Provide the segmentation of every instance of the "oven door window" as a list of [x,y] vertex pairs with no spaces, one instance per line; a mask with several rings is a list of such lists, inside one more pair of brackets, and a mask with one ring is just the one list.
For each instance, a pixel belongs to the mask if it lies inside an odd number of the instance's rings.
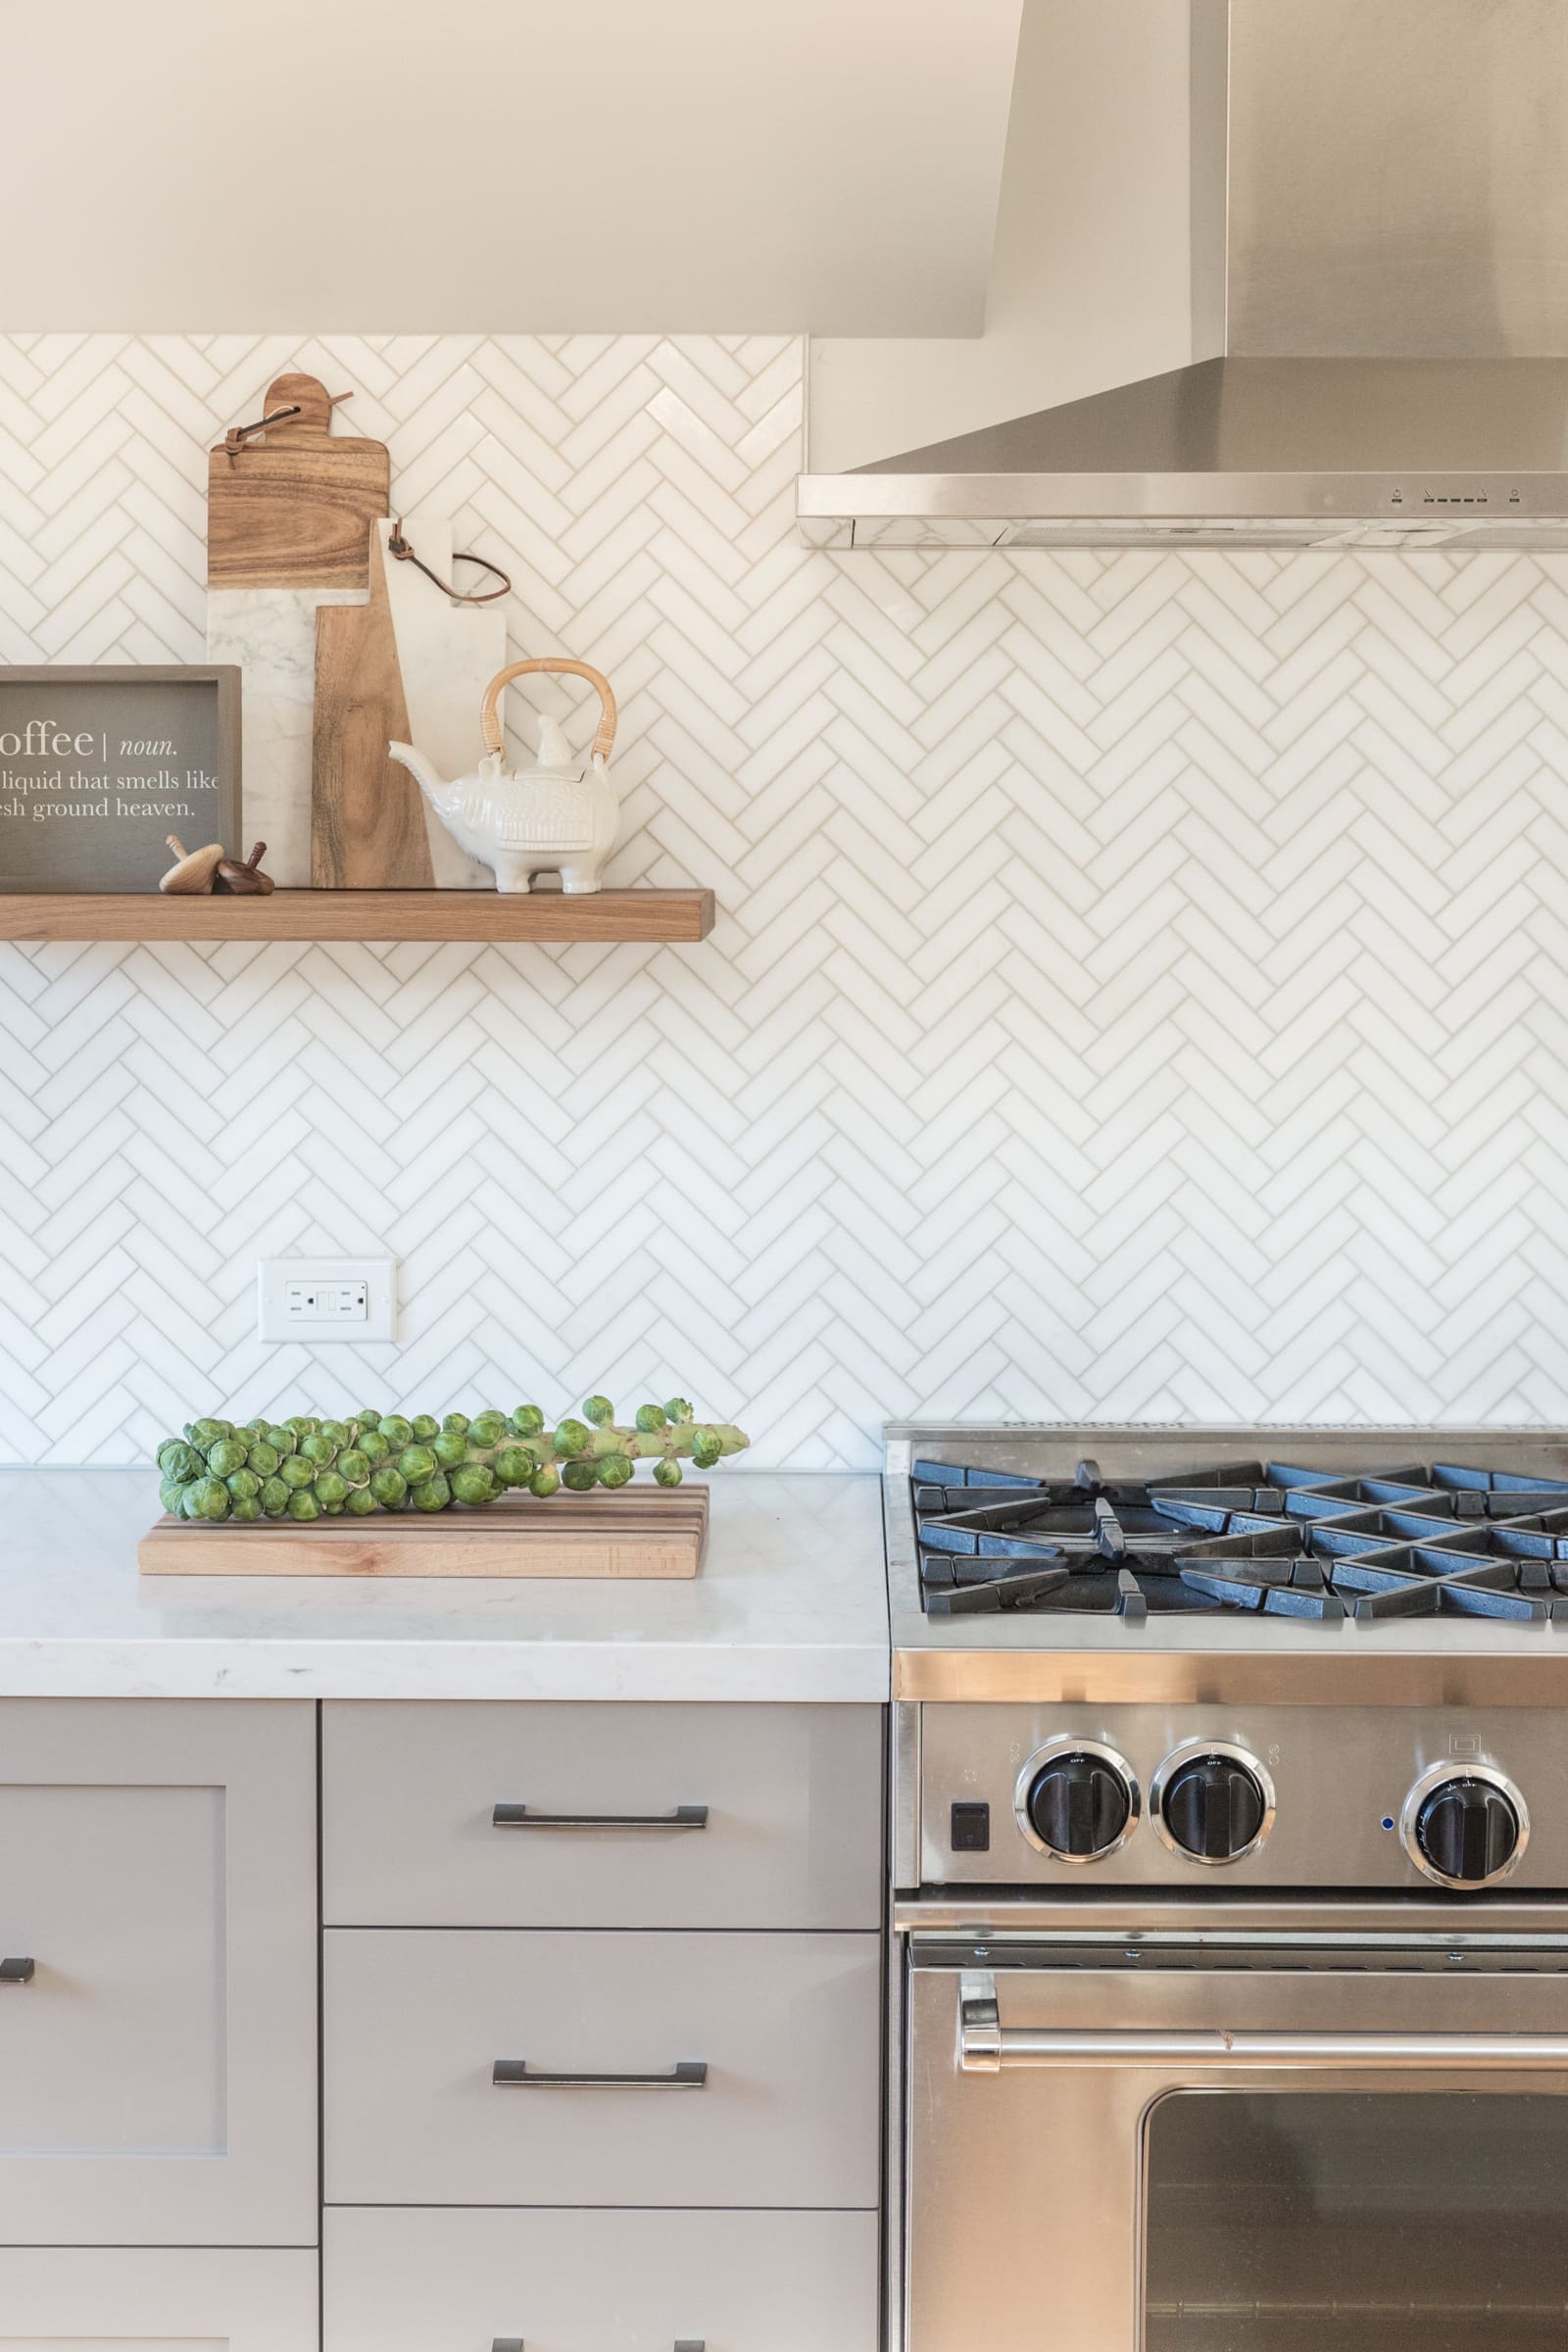
[[1564,2181],[1568,2180],[1568,2099],[1544,2095],[1454,2092],[1239,2093],[1200,2090],[1169,2092],[1152,2107],[1145,2125],[1144,2352],[1568,2352],[1568,2232],[1563,2224]]

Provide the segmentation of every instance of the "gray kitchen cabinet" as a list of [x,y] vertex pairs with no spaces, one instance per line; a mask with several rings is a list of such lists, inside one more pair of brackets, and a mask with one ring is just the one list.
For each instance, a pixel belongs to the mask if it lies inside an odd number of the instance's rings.
[[[327,2203],[872,2208],[879,2197],[880,1939],[871,1934],[578,1933],[332,1930],[324,1936],[325,2152]],[[660,2077],[657,2088],[493,2082],[497,2060],[551,2074]],[[679,2081],[676,2068],[706,2065],[704,2082]]]
[[710,2352],[875,2352],[878,2340],[878,2224],[871,2213],[619,2212],[407,2212],[344,2209],[327,2215],[324,2256],[324,2335],[327,2352],[487,2352],[494,2341],[521,2340],[529,2352],[670,2352],[677,2343],[706,2343]]
[[[315,1710],[305,1702],[8,1700],[0,1704],[0,2242],[7,2245],[310,2246],[317,2242],[316,2068]],[[219,2324],[183,2331],[223,2339]],[[14,2314],[0,2298],[0,2337]],[[117,2333],[84,2325],[65,2333]]]
[[874,1929],[881,1919],[882,1717],[876,1706],[328,1702],[322,1710],[323,1912],[327,1925],[493,1927]]
[[318,2258],[311,2252],[75,2248],[66,2249],[0,2249],[0,2342],[7,2352],[317,2352],[318,2337]]

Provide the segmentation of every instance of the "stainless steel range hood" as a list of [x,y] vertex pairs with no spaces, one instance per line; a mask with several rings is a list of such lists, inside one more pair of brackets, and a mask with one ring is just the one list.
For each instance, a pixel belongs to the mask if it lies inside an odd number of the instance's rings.
[[825,544],[1160,545],[1568,548],[1568,9],[1561,0],[1192,0],[1193,343],[1201,352],[1205,318],[1222,318],[1222,351],[1167,372],[842,474],[803,476],[797,507],[805,535]]

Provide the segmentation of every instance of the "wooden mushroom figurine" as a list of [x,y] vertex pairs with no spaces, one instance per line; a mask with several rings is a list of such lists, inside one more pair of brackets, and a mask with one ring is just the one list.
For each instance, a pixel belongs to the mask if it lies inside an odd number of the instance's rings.
[[218,886],[239,895],[270,895],[274,889],[274,882],[260,869],[260,861],[266,851],[266,842],[258,842],[253,847],[248,859],[241,862],[223,858],[217,867]]
[[179,895],[207,894],[214,889],[216,874],[224,855],[221,844],[212,844],[194,852],[187,852],[177,836],[172,834],[167,837],[167,846],[174,855],[176,862],[161,879],[160,890],[165,893]]

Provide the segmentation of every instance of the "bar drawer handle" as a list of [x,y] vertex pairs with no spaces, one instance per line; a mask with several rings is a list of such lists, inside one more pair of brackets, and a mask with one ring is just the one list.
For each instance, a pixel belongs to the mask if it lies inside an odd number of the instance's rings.
[[664,1815],[547,1813],[516,1803],[497,1803],[493,1809],[492,1827],[504,1830],[593,1830],[677,1832],[706,1830],[709,1819],[708,1805],[682,1805]]
[[1501,2034],[1327,2034],[1182,2031],[1004,2029],[1000,2027],[995,1978],[987,1974],[966,1972],[960,1977],[958,2051],[959,2071],[993,2073],[1014,2067],[1181,2067],[1331,2070],[1518,2071],[1533,2068],[1568,2069],[1568,2037]]
[[[524,2339],[495,2337],[492,2343],[491,2352],[526,2352]],[[672,2352],[706,2352],[706,2339],[675,2339]]]
[[32,1957],[19,1956],[0,1959],[0,1984],[25,1984],[33,1980],[35,1973],[35,1963]]
[[679,2062],[669,2074],[549,2072],[534,2068],[522,2059],[498,2059],[493,2064],[492,2084],[499,2087],[567,2087],[653,2090],[701,2090],[707,2086],[708,2062]]

